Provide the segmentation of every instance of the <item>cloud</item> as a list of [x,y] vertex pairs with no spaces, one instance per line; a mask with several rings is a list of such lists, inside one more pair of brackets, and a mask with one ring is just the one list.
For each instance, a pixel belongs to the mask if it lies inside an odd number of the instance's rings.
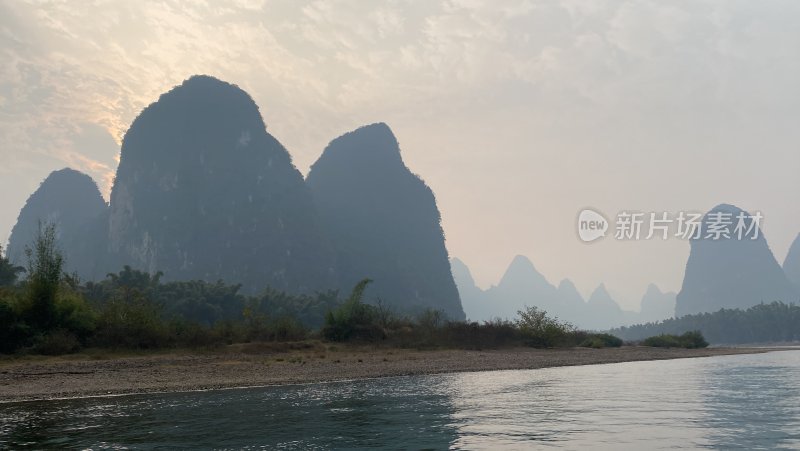
[[[714,0],[696,2],[471,0],[366,2],[362,1],[241,0],[229,2],[188,2],[173,0],[127,2],[0,1],[0,156],[5,217],[0,215],[0,238],[6,232],[29,191],[50,171],[70,164],[89,172],[107,192],[124,132],[140,110],[193,73],[207,73],[240,85],[256,99],[270,131],[286,144],[299,168],[306,169],[332,137],[364,123],[386,120],[398,131],[406,160],[433,185],[442,203],[451,251],[482,266],[474,268],[480,280],[506,263],[504,255],[528,252],[546,257],[553,278],[574,275],[587,286],[599,272],[589,263],[576,268],[574,260],[614,258],[618,248],[587,256],[582,248],[558,249],[569,236],[543,240],[533,236],[563,233],[534,220],[538,210],[569,218],[590,201],[608,209],[650,202],[697,209],[737,197],[763,211],[779,193],[798,192],[796,173],[800,157],[788,151],[800,137],[796,129],[800,64],[796,24],[800,18],[800,3],[791,1],[757,2]],[[683,248],[668,248],[662,272],[643,274],[632,266],[642,290],[651,280],[673,290],[679,277]],[[774,235],[780,249],[800,230],[799,214],[777,213],[787,226]],[[475,233],[504,227],[512,231],[488,242],[489,252],[474,244]],[[684,185],[673,186],[664,173],[681,174]],[[604,187],[584,193],[581,185]]]

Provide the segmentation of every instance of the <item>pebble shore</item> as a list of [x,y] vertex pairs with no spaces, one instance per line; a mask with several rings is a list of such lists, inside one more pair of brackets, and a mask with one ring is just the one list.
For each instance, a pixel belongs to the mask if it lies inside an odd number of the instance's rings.
[[304,349],[276,350],[268,346],[253,344],[211,352],[177,352],[137,356],[111,356],[81,355],[60,357],[7,359],[0,361],[0,402],[7,402],[145,393],[201,390],[306,383],[408,375],[517,369],[531,369],[564,366],[600,364],[634,361],[703,357],[722,355],[765,352],[770,349],[753,348],[664,349],[647,347],[543,349],[520,348],[493,350],[418,350],[327,346],[321,343]]

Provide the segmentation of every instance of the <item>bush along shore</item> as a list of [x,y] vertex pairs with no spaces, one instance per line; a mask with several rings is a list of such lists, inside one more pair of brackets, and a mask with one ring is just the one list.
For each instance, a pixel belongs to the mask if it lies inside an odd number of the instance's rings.
[[[239,292],[239,286],[199,281],[161,282],[161,274],[150,274],[126,267],[102,281],[82,283],[77,277],[63,273],[64,259],[57,246],[55,226],[42,225],[34,242],[26,250],[28,264],[26,268],[12,266],[0,251],[0,353],[21,353],[54,355],[71,353],[87,348],[150,350],[170,348],[209,348],[239,343],[320,340],[328,342],[351,342],[398,348],[485,349],[509,347],[576,347],[601,348],[622,346],[622,340],[612,335],[586,332],[548,315],[537,307],[528,307],[519,312],[516,320],[495,320],[482,323],[448,320],[441,311],[427,310],[414,315],[400,315],[381,302],[365,303],[363,297],[370,280],[366,279],[357,284],[347,299],[341,301],[336,291],[305,295],[291,295],[268,289],[256,296],[245,296]],[[701,335],[670,339],[662,337],[642,343],[649,346],[698,347],[707,346]]]

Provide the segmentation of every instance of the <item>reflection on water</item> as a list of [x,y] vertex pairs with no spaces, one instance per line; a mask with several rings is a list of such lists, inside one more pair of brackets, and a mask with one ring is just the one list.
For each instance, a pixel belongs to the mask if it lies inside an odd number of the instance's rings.
[[792,369],[788,372],[784,361],[748,359],[739,366],[720,366],[712,369],[705,381],[703,396],[705,413],[704,419],[708,425],[710,442],[727,449],[740,448],[745,449],[782,447],[794,449],[800,448],[800,372],[798,368],[798,351],[782,356],[791,361]]
[[299,386],[10,404],[0,404],[0,447],[177,448],[243,448],[316,449],[360,447],[429,449],[522,448],[550,447],[571,449],[756,448],[800,448],[800,350],[765,354],[545,369],[409,377]]

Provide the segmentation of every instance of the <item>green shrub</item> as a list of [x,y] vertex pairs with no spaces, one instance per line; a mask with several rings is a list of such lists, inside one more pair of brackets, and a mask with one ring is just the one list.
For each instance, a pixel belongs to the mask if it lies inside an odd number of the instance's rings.
[[448,346],[466,349],[474,349],[495,348],[505,346],[520,346],[525,344],[513,322],[501,320],[491,320],[481,324],[476,322],[448,322],[440,328],[441,342]]
[[71,332],[61,328],[55,329],[40,337],[33,349],[36,353],[47,355],[61,355],[75,352],[80,349],[80,343],[77,337]]
[[703,348],[708,347],[709,343],[705,339],[700,331],[691,331],[685,333],[680,337],[682,346],[686,348],[694,349],[695,348]]
[[309,331],[296,319],[289,317],[281,317],[270,322],[270,338],[275,341],[297,341],[306,339]]
[[674,335],[663,334],[661,335],[646,338],[642,343],[644,346],[669,348],[670,347],[680,347],[680,341],[678,336]]
[[644,346],[657,347],[666,347],[664,348],[677,347],[690,349],[699,348],[704,348],[708,346],[708,344],[701,333],[698,331],[690,331],[679,336],[666,334],[659,335],[646,338],[642,343]]
[[0,353],[12,353],[22,347],[29,346],[32,338],[32,332],[30,328],[23,320],[17,309],[16,300],[10,292],[0,291]]
[[177,319],[169,322],[169,335],[177,346],[181,346],[195,348],[202,348],[211,347],[225,343],[222,337],[218,336],[213,329],[196,322],[187,321],[183,319]]
[[610,334],[604,333],[598,334],[591,334],[580,342],[579,346],[582,347],[598,348],[613,347],[621,347],[623,343],[622,339]]
[[25,271],[25,269],[21,267],[15,266],[11,263],[3,251],[2,245],[0,245],[0,287],[9,287],[15,285],[19,274]]
[[574,341],[575,327],[569,323],[560,321],[556,318],[548,317],[546,311],[534,306],[518,311],[519,318],[516,322],[517,327],[529,346],[538,347],[550,347],[567,345]]
[[444,322],[444,316],[443,311],[429,308],[421,312],[417,317],[417,325],[424,330],[431,331],[436,329],[442,326]]
[[97,324],[97,314],[81,296],[72,291],[62,290],[56,299],[54,307],[55,327],[71,332],[76,337],[81,340],[85,340],[88,337],[95,331]]
[[355,286],[348,300],[336,309],[328,311],[322,331],[323,338],[332,341],[365,340],[372,341],[386,338],[386,333],[379,324],[380,316],[375,307],[363,303],[362,300],[364,291],[371,280],[365,278]]
[[263,314],[255,314],[250,311],[246,311],[244,315],[245,319],[245,337],[246,341],[297,341],[306,339],[308,335],[308,329],[295,318],[284,316],[277,318],[270,318]]
[[161,307],[146,298],[138,297],[133,299],[123,300],[117,299],[107,302],[102,308],[98,320],[97,332],[95,336],[95,344],[102,347],[121,348],[157,348],[171,345],[168,324],[161,318]]

